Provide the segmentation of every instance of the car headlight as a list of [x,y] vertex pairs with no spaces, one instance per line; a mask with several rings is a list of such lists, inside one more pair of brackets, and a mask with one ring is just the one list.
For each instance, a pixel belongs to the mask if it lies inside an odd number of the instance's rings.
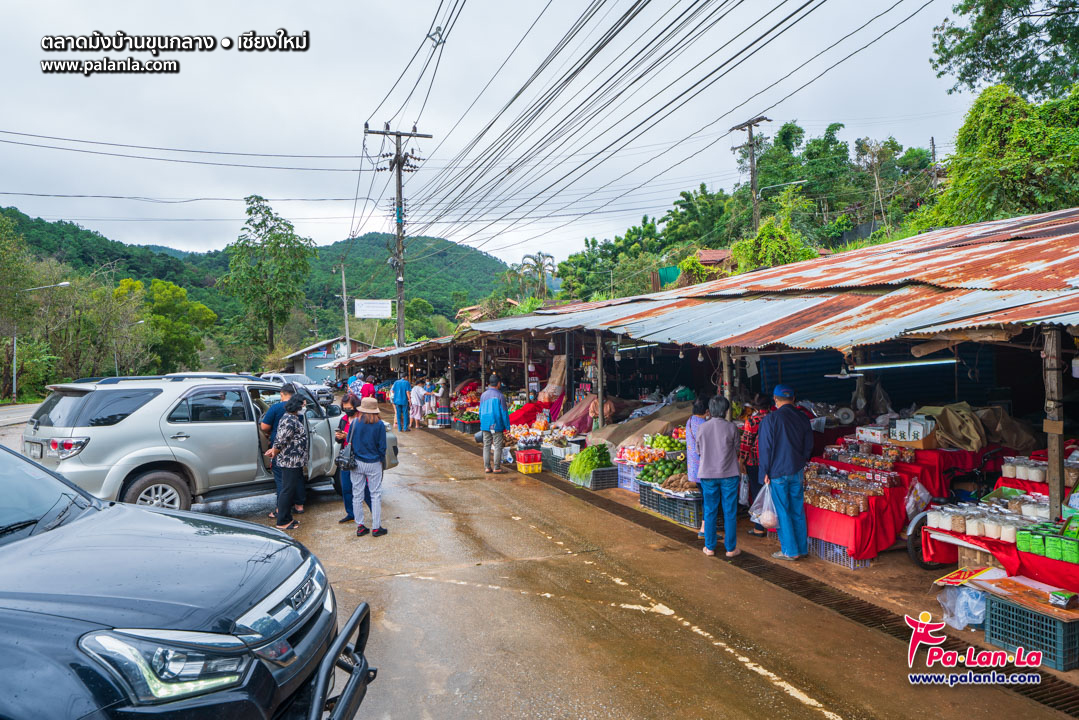
[[182,637],[183,644],[168,642],[152,637],[134,637],[116,632],[95,632],[82,637],[79,642],[82,649],[105,664],[124,682],[136,702],[142,704],[165,702],[218,690],[240,684],[253,658],[242,643],[234,637],[200,633],[166,633],[161,633],[167,637]]

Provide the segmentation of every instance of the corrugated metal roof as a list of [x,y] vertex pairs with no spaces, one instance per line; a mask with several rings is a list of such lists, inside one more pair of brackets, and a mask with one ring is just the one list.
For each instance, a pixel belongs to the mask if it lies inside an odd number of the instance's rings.
[[1050,298],[1027,304],[1015,306],[1000,310],[987,312],[955,322],[940,323],[921,329],[921,332],[932,333],[952,330],[996,326],[1038,324],[1061,325],[1079,325],[1079,292],[1073,293],[1057,294]]

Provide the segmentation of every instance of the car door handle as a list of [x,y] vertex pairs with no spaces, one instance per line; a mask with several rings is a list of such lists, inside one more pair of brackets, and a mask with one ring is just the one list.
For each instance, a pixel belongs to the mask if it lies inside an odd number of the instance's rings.
[[187,439],[191,436],[185,433],[181,432],[171,436],[171,439],[183,440]]

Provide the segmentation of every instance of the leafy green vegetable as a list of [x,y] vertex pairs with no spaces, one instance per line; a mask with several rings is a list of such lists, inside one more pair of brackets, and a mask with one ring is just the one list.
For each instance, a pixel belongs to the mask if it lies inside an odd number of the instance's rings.
[[569,467],[569,479],[574,482],[582,484],[589,479],[593,470],[612,466],[611,458],[605,444],[590,446],[576,454]]

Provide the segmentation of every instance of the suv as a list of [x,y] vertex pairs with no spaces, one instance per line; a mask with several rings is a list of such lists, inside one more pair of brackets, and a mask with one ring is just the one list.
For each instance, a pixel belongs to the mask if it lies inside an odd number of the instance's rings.
[[[232,519],[101,502],[41,466],[0,447],[0,617],[0,671],[6,691],[0,694],[0,718],[80,718],[88,720],[227,718],[239,720],[305,720],[332,709],[332,718],[353,719],[376,672],[363,656],[370,628],[370,606],[362,602],[338,631],[338,606],[322,565],[304,546],[278,530]],[[348,673],[340,696],[328,698],[336,667]]]
[[[259,419],[280,396],[280,386],[248,375],[189,374],[162,376],[116,377],[73,382],[50,386],[51,394],[34,413],[23,433],[23,454],[56,471],[97,498],[185,510],[193,503],[231,499],[275,492],[270,462],[264,455],[269,440],[259,429]],[[308,487],[330,484],[340,494],[334,435],[341,409],[334,404],[324,409],[301,385],[296,391],[307,400],[306,417],[310,454],[306,471]],[[396,437],[388,430],[385,468],[396,467],[398,451]]]
[[304,374],[292,373],[263,373],[261,379],[280,384],[291,383],[297,386],[303,386],[324,406],[332,405],[334,398],[333,389],[325,384],[318,384]]

